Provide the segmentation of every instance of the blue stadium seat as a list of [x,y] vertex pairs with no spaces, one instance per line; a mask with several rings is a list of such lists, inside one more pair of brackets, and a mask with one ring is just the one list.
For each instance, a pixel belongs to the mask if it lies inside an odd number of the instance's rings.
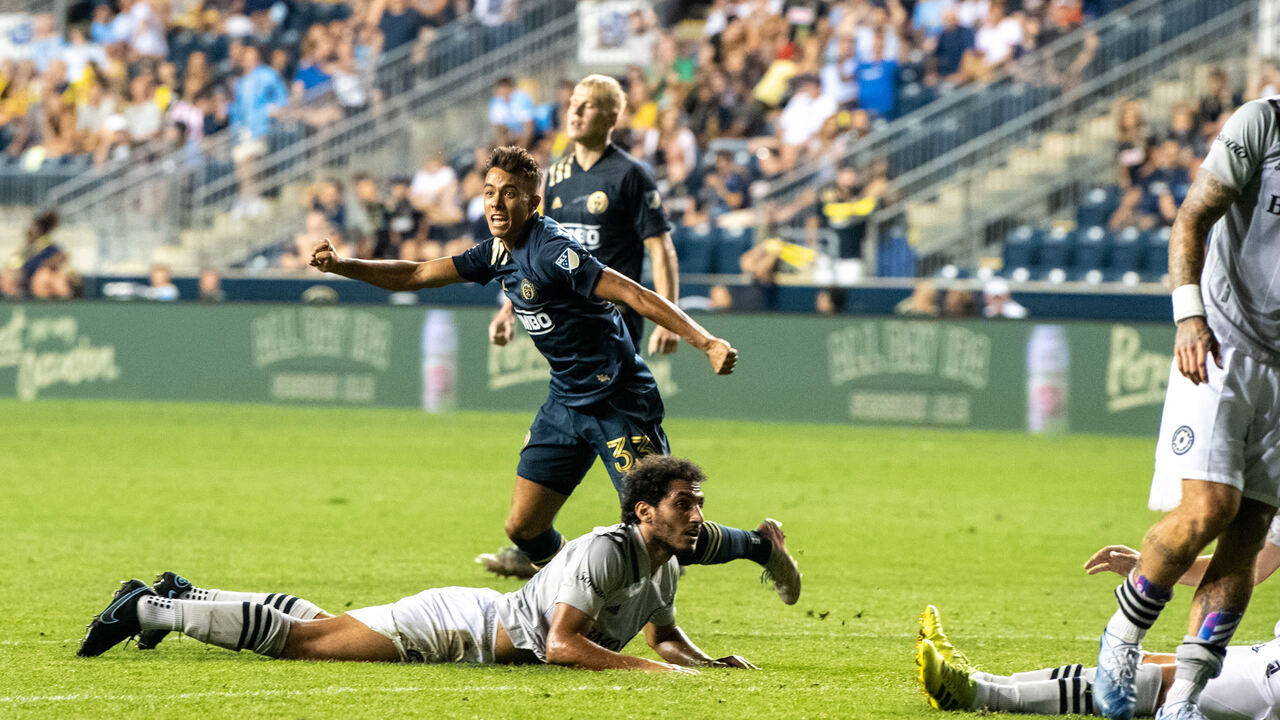
[[1102,270],[1107,266],[1108,256],[1110,250],[1111,240],[1105,228],[1098,226],[1092,226],[1077,234],[1073,257],[1069,276],[1074,279],[1082,279],[1091,270]]
[[1143,251],[1142,272],[1144,279],[1151,281],[1159,281],[1168,271],[1168,248],[1170,233],[1170,228],[1164,227],[1146,233],[1143,241],[1144,247]]
[[704,225],[685,229],[682,245],[684,254],[678,256],[681,273],[706,274],[712,272],[713,258],[719,233],[716,229]]
[[1104,273],[1105,279],[1109,281],[1120,281],[1126,273],[1140,271],[1142,264],[1142,256],[1144,249],[1142,233],[1136,227],[1129,227],[1112,234],[1111,242],[1112,246],[1110,260]]
[[755,232],[753,228],[727,228],[720,231],[720,240],[716,243],[713,258],[712,272],[720,274],[737,274],[741,273],[740,257],[754,245],[755,237]]
[[1081,228],[1093,226],[1105,226],[1116,209],[1116,197],[1105,188],[1097,187],[1087,192],[1083,201],[1076,213],[1077,226]]
[[1067,270],[1071,265],[1071,261],[1075,240],[1075,233],[1057,226],[1045,238],[1040,248],[1040,258],[1037,264],[1040,276],[1046,276],[1050,272],[1056,269]]
[[1031,226],[1024,225],[1011,230],[1006,236],[1002,253],[1003,261],[1002,274],[1007,276],[1018,268],[1031,269],[1038,261],[1038,248],[1037,234]]

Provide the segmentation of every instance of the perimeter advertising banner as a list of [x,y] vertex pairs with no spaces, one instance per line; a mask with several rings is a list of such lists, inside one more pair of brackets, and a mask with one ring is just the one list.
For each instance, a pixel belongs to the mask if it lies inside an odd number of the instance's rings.
[[[87,303],[52,305],[0,305],[0,395],[31,401],[53,397],[285,403],[422,408],[427,411],[500,410],[533,413],[546,397],[548,368],[523,331],[501,349],[487,342],[488,309],[443,310],[423,307]],[[1065,324],[979,320],[951,322],[881,318],[710,315],[697,318],[713,332],[730,340],[741,352],[736,373],[715,377],[704,357],[685,345],[674,355],[650,360],[671,417],[709,417],[756,420],[1155,435],[1169,370],[1173,328],[1165,325]]]

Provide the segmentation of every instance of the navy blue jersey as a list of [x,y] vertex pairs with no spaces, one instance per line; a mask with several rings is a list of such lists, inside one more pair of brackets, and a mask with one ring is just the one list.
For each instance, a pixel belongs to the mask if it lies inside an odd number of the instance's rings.
[[524,232],[522,243],[511,252],[497,238],[491,238],[452,258],[457,271],[464,279],[484,285],[496,278],[513,305],[515,315],[551,366],[550,395],[573,408],[602,400],[621,388],[640,393],[656,386],[650,371],[637,353],[614,305],[593,296],[605,267],[553,220],[535,215]]
[[645,250],[644,240],[671,231],[652,173],[638,160],[610,143],[595,164],[588,170],[583,170],[572,152],[550,166],[547,175],[547,185],[543,201],[546,215],[559,223],[576,237],[581,244],[605,265],[638,282],[641,276]]

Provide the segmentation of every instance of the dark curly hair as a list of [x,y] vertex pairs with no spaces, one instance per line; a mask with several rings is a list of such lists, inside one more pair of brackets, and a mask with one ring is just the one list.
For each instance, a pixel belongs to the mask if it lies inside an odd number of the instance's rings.
[[667,494],[671,482],[681,480],[700,484],[705,482],[706,478],[700,467],[686,459],[660,455],[649,455],[639,460],[633,468],[623,479],[620,495],[621,509],[621,519],[624,524],[639,525],[639,519],[635,512],[636,503],[643,502],[656,507]]
[[537,161],[528,151],[521,147],[512,145],[500,147],[493,150],[489,157],[486,171],[493,168],[498,168],[514,176],[521,185],[532,194],[536,194],[540,184],[540,167]]

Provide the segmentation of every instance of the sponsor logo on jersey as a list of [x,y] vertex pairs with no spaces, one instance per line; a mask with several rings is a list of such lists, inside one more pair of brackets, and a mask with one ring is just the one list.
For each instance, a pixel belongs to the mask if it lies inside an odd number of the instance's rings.
[[1270,678],[1278,672],[1280,672],[1280,660],[1274,660],[1267,665],[1265,673],[1265,678]]
[[516,318],[531,336],[545,335],[554,329],[554,322],[546,312],[538,312],[515,309]]
[[608,207],[608,196],[602,191],[595,191],[588,196],[586,205],[589,213],[596,214],[600,214],[606,211]]
[[596,377],[597,380],[602,383],[607,383],[611,380],[611,376],[604,374],[597,374]]
[[521,295],[526,301],[533,301],[537,296],[537,288],[527,279],[521,279],[520,289]]
[[551,206],[551,210],[560,209],[563,205],[563,204],[559,196],[556,196],[553,200]]
[[658,209],[661,205],[661,197],[658,190],[654,189],[646,193],[645,198],[646,203],[650,209]]
[[1219,134],[1216,139],[1224,145],[1234,155],[1240,159],[1247,159],[1247,151],[1241,143],[1223,134]]
[[561,228],[571,235],[582,245],[589,250],[594,250],[598,248],[600,244],[600,225],[585,225],[577,223],[562,223]]
[[556,261],[556,265],[565,271],[572,272],[576,271],[580,265],[580,257],[573,249],[566,249]]
[[1188,425],[1182,425],[1176,429],[1173,434],[1171,444],[1174,454],[1178,455],[1182,455],[1189,451],[1194,443],[1194,432]]

